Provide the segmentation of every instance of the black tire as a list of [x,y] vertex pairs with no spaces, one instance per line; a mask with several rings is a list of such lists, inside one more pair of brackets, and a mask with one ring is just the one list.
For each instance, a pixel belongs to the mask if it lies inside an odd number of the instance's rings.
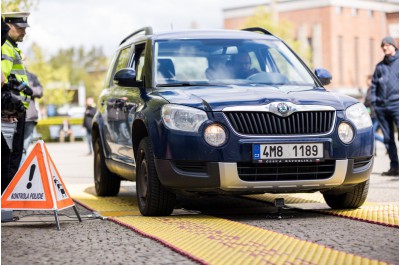
[[365,201],[367,197],[369,186],[369,179],[368,181],[355,185],[351,190],[344,193],[338,194],[323,194],[325,200],[328,205],[333,209],[354,209],[360,207]]
[[94,142],[94,175],[95,191],[98,196],[114,196],[118,195],[120,189],[120,185],[121,179],[115,174],[109,171],[105,163],[105,159],[103,151],[99,137]]
[[173,211],[176,199],[176,195],[163,187],[159,180],[155,166],[153,149],[149,138],[145,137],[140,141],[138,152],[136,183],[136,191],[139,209],[143,216],[163,216],[170,215]]

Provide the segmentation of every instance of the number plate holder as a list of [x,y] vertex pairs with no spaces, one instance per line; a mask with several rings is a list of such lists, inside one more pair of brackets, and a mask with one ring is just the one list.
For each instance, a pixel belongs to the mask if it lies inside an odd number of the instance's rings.
[[252,158],[253,162],[260,163],[279,163],[302,162],[306,162],[323,161],[324,148],[323,143],[303,143],[277,144],[252,144]]

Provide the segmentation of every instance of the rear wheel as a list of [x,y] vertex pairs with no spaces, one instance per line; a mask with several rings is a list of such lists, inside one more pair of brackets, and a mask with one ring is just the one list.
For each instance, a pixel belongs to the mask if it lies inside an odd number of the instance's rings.
[[154,161],[154,155],[150,140],[147,136],[140,141],[138,152],[136,184],[136,190],[139,209],[142,215],[147,216],[159,216],[170,215],[173,211],[176,199],[176,195],[163,187],[158,178]]
[[369,185],[369,180],[365,181],[365,182],[355,185],[352,189],[347,191],[343,193],[335,194],[327,193],[323,194],[324,198],[326,202],[331,208],[336,209],[354,209],[360,207],[365,201],[368,193]]
[[94,148],[94,175],[95,191],[98,196],[116,196],[119,192],[121,179],[115,174],[109,171],[105,163],[105,159],[103,151],[99,137],[95,140],[93,150]]

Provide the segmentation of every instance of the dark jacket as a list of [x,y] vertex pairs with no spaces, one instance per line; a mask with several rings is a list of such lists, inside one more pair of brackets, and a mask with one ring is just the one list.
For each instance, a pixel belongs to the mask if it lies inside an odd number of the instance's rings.
[[394,105],[398,105],[399,99],[399,68],[398,51],[396,51],[396,56],[386,57],[377,65],[374,73],[372,78],[371,95],[371,103],[377,106]]
[[33,93],[31,97],[31,101],[28,109],[26,115],[26,121],[33,121],[37,122],[38,118],[38,110],[36,109],[35,102],[35,98],[41,98],[43,95],[43,89],[36,75],[26,70],[26,74],[28,78],[29,82],[29,84],[33,92]]
[[91,133],[92,129],[92,122],[93,118],[96,113],[97,109],[95,107],[89,106],[87,106],[85,111],[83,123],[83,125],[86,129],[88,133]]
[[370,86],[367,91],[367,93],[365,97],[364,105],[369,109],[370,115],[372,119],[376,118],[375,108],[374,107],[371,103],[371,86]]

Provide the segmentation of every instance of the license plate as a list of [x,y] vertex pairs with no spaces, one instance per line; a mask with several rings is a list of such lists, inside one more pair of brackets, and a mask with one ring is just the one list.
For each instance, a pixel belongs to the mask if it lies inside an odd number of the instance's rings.
[[253,161],[278,162],[290,162],[313,161],[323,158],[323,143],[304,143],[300,144],[253,144]]

